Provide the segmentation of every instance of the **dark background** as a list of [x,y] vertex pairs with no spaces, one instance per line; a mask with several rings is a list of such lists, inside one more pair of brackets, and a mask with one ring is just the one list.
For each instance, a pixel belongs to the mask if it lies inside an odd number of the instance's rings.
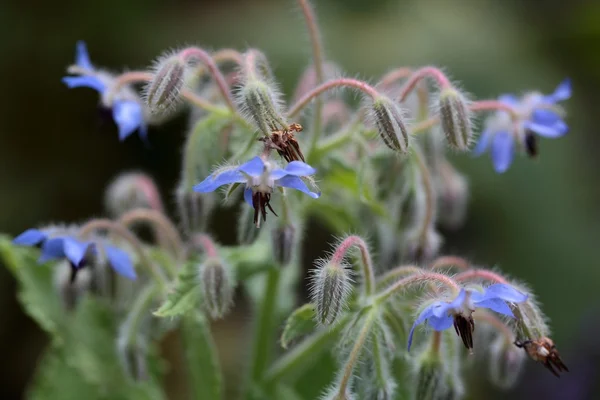
[[[543,393],[540,398],[590,398],[597,375],[600,327],[598,287],[600,283],[600,213],[598,105],[597,95],[600,84],[600,1],[388,0],[319,0],[317,6],[328,58],[335,61],[350,75],[370,79],[396,66],[441,65],[476,98],[495,97],[498,93],[534,89],[550,92],[566,76],[573,78],[574,96],[567,104],[571,133],[561,140],[543,140],[538,161],[519,157],[506,175],[495,175],[488,158],[455,157],[457,166],[470,177],[472,193],[469,221],[461,231],[446,234],[446,251],[466,256],[482,265],[495,265],[531,284],[551,319],[555,340],[571,372],[558,381],[540,366],[530,362],[518,393]],[[231,1],[16,1],[4,0],[0,7],[0,231],[14,234],[43,222],[77,222],[102,213],[103,190],[113,176],[124,169],[140,169],[155,176],[169,205],[179,172],[180,152],[186,124],[184,116],[150,131],[151,148],[146,148],[136,136],[121,144],[111,123],[102,123],[97,110],[97,94],[90,90],[68,90],[60,81],[66,66],[73,61],[75,41],[85,39],[94,63],[114,70],[143,68],[165,49],[194,43],[210,49],[258,47],[266,52],[286,93],[291,93],[296,79],[309,62],[310,47],[301,16],[293,0]],[[19,398],[44,344],[44,335],[23,315],[14,297],[15,284],[6,271],[0,269],[0,355],[4,371],[0,375],[0,397]]]

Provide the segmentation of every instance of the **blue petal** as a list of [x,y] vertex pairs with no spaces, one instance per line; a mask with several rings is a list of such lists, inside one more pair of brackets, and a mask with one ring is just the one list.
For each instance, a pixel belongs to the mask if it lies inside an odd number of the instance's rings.
[[568,127],[564,121],[558,121],[554,124],[550,125],[547,125],[536,123],[529,121],[524,121],[523,126],[530,131],[534,132],[540,136],[548,138],[556,138],[564,136],[569,131]]
[[491,136],[492,136],[491,132],[488,130],[484,130],[486,131],[483,131],[479,138],[479,140],[473,151],[472,151],[475,156],[479,156],[484,153],[487,149],[489,145]]
[[570,98],[572,93],[572,87],[570,78],[567,78],[558,85],[553,94],[545,97],[545,101],[550,103],[554,103],[565,100]]
[[212,192],[221,186],[228,184],[245,182],[246,178],[237,169],[233,169],[222,172],[217,175],[213,174],[209,176],[203,181],[193,187],[194,191],[203,193]]
[[496,284],[491,285],[484,290],[483,297],[482,299],[490,299],[494,298],[501,299],[507,301],[518,303],[528,300],[528,295],[523,293],[512,286],[507,284],[496,283]]
[[316,193],[311,191],[307,186],[298,176],[286,176],[274,182],[276,183],[274,184],[284,187],[292,188],[300,191],[306,194],[315,199],[320,197],[320,193]]
[[513,147],[513,138],[510,132],[503,131],[495,133],[491,146],[491,156],[496,172],[501,173],[506,171],[512,162],[514,150]]
[[311,175],[316,173],[315,169],[309,165],[303,162],[299,161],[292,161],[284,169],[287,175],[300,176],[306,176]]
[[37,229],[28,229],[15,238],[13,240],[13,244],[20,245],[29,246],[33,246],[37,245],[47,239],[47,235],[41,231]]
[[[452,302],[448,303],[448,309],[457,309],[462,308],[463,305],[465,301],[467,293],[465,289],[461,289],[459,293],[455,299]],[[441,316],[441,314],[437,313],[434,314],[437,316]]]
[[453,325],[454,317],[449,315],[446,315],[442,317],[431,316],[428,320],[428,324],[435,330],[439,332],[445,330],[449,328]]
[[76,44],[76,63],[79,67],[90,70],[93,70],[94,68],[90,60],[86,45],[84,41],[78,41]]
[[42,246],[41,255],[37,263],[44,263],[50,260],[61,258],[65,257],[64,246],[64,237],[59,237],[46,240]]
[[110,245],[104,245],[104,249],[109,263],[114,270],[119,274],[134,281],[137,277],[134,266],[128,253],[122,250],[117,247]]
[[498,97],[498,100],[503,103],[511,106],[515,106],[519,104],[519,99],[516,95],[512,94],[503,94]]
[[119,140],[123,140],[129,136],[135,131],[144,123],[143,118],[143,113],[141,105],[134,101],[115,101],[113,105],[113,118],[119,129]]
[[63,240],[64,253],[66,257],[74,266],[79,267],[81,266],[83,262],[88,249],[91,243],[87,242],[82,242],[76,239],[69,237],[65,237]]
[[535,123],[539,124],[548,125],[552,125],[562,120],[561,116],[556,112],[552,110],[543,108],[537,108],[539,109],[534,109],[529,120]]
[[238,167],[238,170],[248,175],[255,177],[261,176],[264,170],[265,165],[262,159],[258,156],[245,163]]
[[62,78],[62,82],[66,84],[70,88],[86,87],[91,88],[101,93],[105,91],[106,85],[99,79],[93,76],[70,76]]
[[515,318],[510,308],[506,303],[506,302],[500,299],[487,299],[489,300],[484,300],[480,302],[475,303],[476,308],[486,308],[501,314]]
[[246,202],[248,204],[253,207],[254,207],[253,200],[253,192],[251,188],[246,188],[244,191],[244,199]]
[[438,303],[434,303],[423,310],[419,316],[418,316],[413,325],[410,331],[408,339],[408,344],[407,348],[409,352],[412,342],[415,328],[433,315],[433,307]]

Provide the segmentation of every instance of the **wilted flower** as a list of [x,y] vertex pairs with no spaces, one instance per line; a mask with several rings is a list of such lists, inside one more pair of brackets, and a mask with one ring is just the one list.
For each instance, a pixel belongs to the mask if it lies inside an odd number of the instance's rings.
[[283,169],[276,167],[271,161],[265,161],[258,156],[239,167],[217,171],[195,186],[194,190],[198,192],[211,192],[224,185],[236,183],[246,183],[244,194],[245,201],[255,209],[254,222],[258,227],[260,223],[259,216],[262,216],[262,221],[266,220],[266,207],[276,215],[270,204],[271,194],[276,186],[292,188],[307,194],[313,198],[318,198],[320,194],[311,191],[301,178],[312,175],[317,171],[304,162],[296,161],[291,162]]
[[479,155],[486,151],[489,147],[495,170],[499,173],[505,172],[512,162],[514,153],[515,140],[522,145],[530,156],[535,156],[537,152],[537,139],[536,135],[549,138],[558,138],[568,133],[568,127],[561,115],[562,109],[556,104],[571,97],[571,80],[566,79],[549,95],[545,95],[535,92],[527,94],[520,99],[513,95],[501,95],[498,100],[514,108],[517,116],[516,122],[506,111],[498,111],[486,121],[486,126],[474,151],[474,155]]
[[[37,229],[28,229],[13,240],[13,244],[28,246],[41,246],[41,255],[38,262],[43,263],[53,260],[65,259],[69,261],[73,269],[71,280],[74,281],[77,271],[81,268],[87,265],[89,255],[96,252],[97,243],[90,241],[82,241],[71,235],[59,232],[55,235],[52,229],[47,232]],[[136,275],[134,267],[128,253],[113,245],[102,243],[101,245],[106,255],[108,262],[115,271],[121,275],[132,280],[136,279]]]
[[130,87],[124,86],[111,96],[107,96],[115,79],[113,75],[105,71],[96,69],[90,61],[85,42],[79,41],[76,48],[76,64],[70,67],[68,71],[76,76],[71,76],[65,77],[61,80],[70,88],[83,87],[92,88],[100,93],[103,106],[112,109],[112,116],[119,129],[119,139],[123,140],[137,130],[142,139],[146,139],[147,135],[147,126],[145,121],[144,110],[138,96]]
[[510,317],[514,316],[507,302],[519,303],[527,300],[528,296],[506,284],[494,284],[484,289],[483,293],[473,290],[461,289],[456,298],[449,302],[443,301],[435,301],[425,308],[416,319],[411,329],[408,340],[408,350],[411,346],[414,332],[416,326],[426,321],[435,331],[442,331],[454,326],[457,333],[461,338],[466,348],[473,349],[473,340],[474,322],[471,314],[478,308],[485,308]]
[[559,378],[559,372],[569,371],[565,364],[563,362],[552,340],[547,337],[543,337],[536,340],[516,341],[514,343],[517,347],[524,348],[526,352],[532,359],[541,363],[555,376]]

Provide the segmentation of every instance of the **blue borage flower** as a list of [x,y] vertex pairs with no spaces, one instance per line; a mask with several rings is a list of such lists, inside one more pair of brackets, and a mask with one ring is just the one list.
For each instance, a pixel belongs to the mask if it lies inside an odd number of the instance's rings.
[[453,326],[467,348],[472,350],[473,346],[472,333],[474,329],[474,322],[471,314],[478,308],[486,308],[501,314],[515,318],[507,302],[518,303],[527,300],[528,295],[524,294],[507,284],[494,284],[484,289],[483,293],[473,290],[461,290],[455,299],[450,302],[436,301],[427,306],[418,316],[411,329],[408,340],[408,351],[411,346],[415,328],[420,324],[426,321],[435,331],[443,331]]
[[266,208],[276,215],[270,204],[271,193],[276,186],[296,189],[314,198],[318,198],[320,194],[311,191],[301,178],[312,175],[317,171],[306,163],[299,161],[290,162],[284,169],[279,168],[269,161],[265,161],[258,156],[236,168],[217,171],[195,186],[194,191],[203,193],[211,192],[224,185],[236,183],[246,183],[244,194],[245,201],[254,208],[254,223],[259,227],[261,215],[264,222],[266,218]]
[[109,99],[107,94],[115,78],[110,74],[104,71],[97,70],[91,62],[86,47],[85,42],[79,41],[76,46],[76,65],[69,67],[69,72],[79,76],[71,76],[65,77],[61,80],[70,88],[83,87],[92,88],[100,93],[103,105],[111,109],[113,118],[118,127],[119,133],[119,139],[123,140],[137,130],[142,139],[146,141],[147,133],[147,127],[144,114],[144,109],[137,95],[128,86],[124,86]]
[[519,120],[513,121],[507,112],[499,111],[486,120],[485,128],[474,151],[474,155],[480,155],[489,148],[495,170],[499,173],[505,172],[513,161],[515,141],[523,147],[530,156],[537,156],[537,136],[549,138],[557,138],[565,135],[568,131],[568,126],[561,117],[562,109],[557,103],[571,97],[571,82],[567,78],[549,95],[543,95],[537,92],[529,93],[520,98],[510,94],[500,96],[498,100],[514,108]]
[[[38,261],[40,264],[53,260],[64,259],[68,260],[72,267],[72,273],[71,280],[73,281],[78,270],[86,265],[91,254],[95,253],[98,243],[90,241],[81,241],[71,235],[59,233],[55,235],[53,230],[45,231],[37,229],[28,229],[14,239],[13,243],[17,245],[30,246],[41,246],[41,255]],[[136,273],[133,264],[128,253],[113,245],[102,242],[101,247],[105,253],[108,263],[116,272],[125,277],[132,280],[136,280]]]

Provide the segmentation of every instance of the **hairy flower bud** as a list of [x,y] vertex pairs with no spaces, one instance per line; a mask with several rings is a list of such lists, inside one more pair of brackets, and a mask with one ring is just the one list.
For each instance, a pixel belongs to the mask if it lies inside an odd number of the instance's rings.
[[293,225],[289,224],[276,227],[271,231],[272,247],[275,261],[281,266],[287,266],[292,260],[296,236],[296,230]]
[[321,260],[317,269],[313,271],[311,290],[311,296],[316,308],[316,317],[318,322],[324,325],[329,325],[335,322],[340,313],[345,309],[352,288],[351,269],[342,264]]
[[433,226],[429,226],[424,232],[421,228],[412,230],[407,233],[404,244],[404,256],[405,258],[419,263],[431,260],[438,255],[442,242],[442,238]]
[[489,374],[491,382],[500,389],[507,390],[514,387],[522,371],[526,357],[525,353],[511,342],[507,341],[506,337],[498,335],[494,340],[489,347]]
[[227,313],[233,302],[233,281],[228,267],[222,263],[221,259],[215,258],[210,258],[200,265],[199,277],[202,291],[204,308],[213,319],[217,319],[221,318]]
[[444,399],[448,394],[448,389],[446,381],[446,376],[443,363],[437,354],[433,354],[429,349],[415,359],[415,377],[413,381],[415,390],[413,399],[418,400],[437,400]]
[[468,183],[467,179],[462,174],[455,170],[449,162],[444,160],[439,166],[435,179],[436,192],[438,195],[438,218],[441,225],[448,229],[455,229],[460,228],[466,218],[469,192]]
[[152,178],[145,174],[136,172],[127,172],[119,175],[110,183],[105,192],[105,206],[109,214],[114,217],[118,217],[126,212],[136,208],[149,208],[162,211],[163,207],[158,188]]
[[456,88],[448,88],[441,91],[439,98],[439,110],[442,129],[450,146],[459,151],[468,151],[473,134],[471,126],[470,113],[467,101],[463,95]]
[[402,111],[398,105],[389,98],[384,96],[381,96],[374,100],[371,106],[371,117],[374,122],[380,136],[385,145],[395,152],[406,153],[409,147],[409,135],[404,120]]
[[90,290],[92,282],[92,272],[90,268],[81,268],[75,276],[73,273],[73,269],[68,261],[63,261],[58,264],[54,270],[54,286],[59,295],[63,305],[66,310],[72,310],[76,305],[78,300],[82,297],[84,293]]
[[176,191],[177,208],[183,231],[187,234],[190,235],[195,232],[200,232],[205,230],[210,214],[215,207],[215,203],[214,196],[206,195],[185,189],[185,188],[182,184]]
[[172,54],[172,55],[160,58],[155,64],[153,68],[153,78],[148,83],[145,88],[145,98],[148,108],[152,114],[166,114],[175,109],[180,99],[180,94],[185,84],[186,76],[186,61],[178,54]]

